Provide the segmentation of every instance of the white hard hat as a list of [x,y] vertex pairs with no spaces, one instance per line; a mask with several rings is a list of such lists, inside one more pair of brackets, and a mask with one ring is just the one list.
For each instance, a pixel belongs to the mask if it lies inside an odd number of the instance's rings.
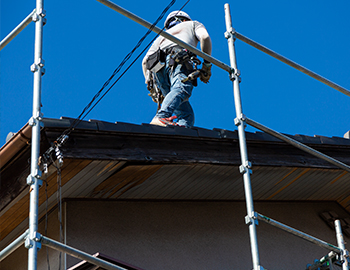
[[185,19],[191,20],[190,16],[185,12],[181,11],[174,11],[170,13],[167,17],[164,24],[164,26],[167,30],[169,23],[174,19],[172,18],[178,17],[187,18]]

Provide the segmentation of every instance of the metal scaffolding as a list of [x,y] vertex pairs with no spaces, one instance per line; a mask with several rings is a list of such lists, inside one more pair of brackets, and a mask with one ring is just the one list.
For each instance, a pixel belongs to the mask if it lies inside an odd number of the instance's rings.
[[42,57],[43,37],[43,28],[45,21],[45,11],[43,7],[43,0],[36,0],[36,9],[29,14],[14,30],[1,41],[0,46],[0,50],[1,50],[32,21],[35,22],[35,38],[34,61],[31,67],[31,71],[34,73],[33,88],[33,105],[32,116],[29,120],[29,124],[32,128],[31,149],[31,165],[30,174],[27,178],[27,183],[30,187],[29,220],[29,229],[0,253],[0,260],[9,255],[24,242],[25,246],[28,250],[28,270],[37,270],[37,254],[41,247],[41,236],[38,232],[38,224],[39,190],[42,184],[41,176],[42,174],[39,168],[40,142],[41,118],[42,120],[41,105],[41,94],[42,76],[45,72],[44,65],[44,61]]
[[[249,162],[245,137],[245,124],[249,124],[286,142],[294,146],[315,156],[325,160],[345,170],[350,171],[350,166],[340,162],[313,149],[290,138],[282,134],[272,130],[256,122],[245,117],[243,113],[239,85],[239,72],[237,68],[235,49],[235,39],[238,38],[278,59],[283,62],[322,82],[345,94],[350,95],[349,91],[288,59],[247,38],[242,35],[237,33],[232,26],[229,4],[225,4],[225,19],[227,32],[224,34],[228,41],[230,57],[231,67],[235,70],[231,77],[234,87],[234,95],[236,111],[236,116],[235,123],[238,129],[241,158],[242,165],[240,167],[240,171],[243,175],[247,211],[246,222],[249,227],[250,238],[253,267],[254,270],[260,270],[265,269],[260,265],[258,245],[257,242],[256,227],[258,219],[265,221],[270,224],[318,245],[328,249],[340,255],[340,259],[342,263],[343,270],[348,270],[349,268],[347,259],[348,255],[344,243],[339,220],[336,220],[336,231],[338,243],[337,247],[290,227],[266,217],[254,211],[251,184],[250,180],[251,168],[251,163]],[[330,268],[333,262],[330,261]]]
[[[306,152],[331,163],[346,171],[350,171],[350,166],[321,153],[309,147],[282,134],[272,130],[246,117],[243,113],[240,90],[240,73],[237,67],[235,44],[236,38],[241,40],[333,88],[349,96],[350,91],[307,69],[236,32],[232,25],[229,3],[225,5],[225,17],[226,29],[225,36],[227,40],[230,58],[230,66],[186,43],[154,26],[151,30],[157,33],[194,53],[229,73],[232,82],[236,113],[235,124],[238,130],[241,159],[242,164],[239,169],[243,176],[247,215],[245,219],[249,229],[253,270],[264,270],[260,263],[257,236],[258,219],[331,251],[331,252],[306,269],[316,269],[327,262],[330,270],[335,259],[341,264],[343,270],[349,270],[348,253],[345,247],[340,221],[335,220],[336,235],[338,247],[297,230],[258,213],[254,211],[253,199],[250,175],[252,171],[248,157],[245,130],[246,123],[274,136]],[[38,163],[40,150],[41,104],[41,78],[45,71],[42,56],[43,28],[45,21],[45,13],[42,0],[36,0],[36,9],[29,14],[13,31],[0,42],[0,51],[20,32],[33,20],[35,24],[35,44],[34,63],[30,69],[34,73],[33,96],[33,113],[28,124],[32,126],[31,162],[31,172],[27,179],[27,183],[30,187],[29,229],[4,249],[0,253],[0,262],[24,243],[28,251],[28,270],[37,270],[37,253],[42,245],[58,250],[106,269],[125,269],[41,235],[38,231],[38,205],[39,189],[42,185],[41,174]],[[147,28],[151,28],[152,24],[107,0],[96,0]]]

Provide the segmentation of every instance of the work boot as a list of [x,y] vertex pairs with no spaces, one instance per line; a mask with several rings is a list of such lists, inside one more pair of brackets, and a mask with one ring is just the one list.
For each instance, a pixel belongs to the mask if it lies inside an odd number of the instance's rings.
[[175,126],[178,124],[172,121],[177,118],[176,116],[172,116],[168,118],[159,118],[155,116],[150,123],[150,124],[154,125],[165,126],[163,127],[170,126]]

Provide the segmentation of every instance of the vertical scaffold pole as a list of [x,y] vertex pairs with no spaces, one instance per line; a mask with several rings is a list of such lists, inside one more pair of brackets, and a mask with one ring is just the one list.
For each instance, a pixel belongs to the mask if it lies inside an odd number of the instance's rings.
[[336,235],[338,246],[342,251],[341,258],[343,262],[342,265],[342,269],[345,270],[349,270],[349,266],[348,259],[349,255],[348,252],[345,247],[345,244],[342,232],[340,220],[335,220],[335,225]]
[[248,157],[245,134],[245,122],[242,107],[239,83],[240,79],[236,61],[234,29],[232,27],[232,23],[229,4],[225,4],[225,14],[226,30],[225,37],[227,38],[229,50],[231,67],[235,70],[230,76],[233,82],[233,86],[235,105],[236,115],[235,124],[238,129],[239,141],[242,165],[240,167],[240,171],[243,175],[247,211],[246,222],[249,226],[249,230],[251,247],[252,259],[254,270],[258,270],[263,269],[260,265],[258,247],[256,231],[257,219],[254,209],[250,177],[251,171],[251,165],[248,159]]
[[43,28],[45,17],[45,12],[43,8],[43,0],[36,0],[36,7],[35,12],[33,15],[33,20],[35,23],[35,43],[34,62],[30,69],[34,73],[33,92],[33,113],[29,123],[32,127],[31,152],[31,172],[27,179],[27,183],[30,187],[29,224],[29,234],[25,242],[25,245],[28,250],[28,270],[37,270],[37,255],[38,251],[41,247],[41,237],[38,231],[38,218],[39,196],[39,189],[42,184],[41,177],[41,172],[38,164],[40,152],[40,140],[41,118],[42,117],[41,110],[41,84],[42,76],[44,73],[44,62],[42,57]]

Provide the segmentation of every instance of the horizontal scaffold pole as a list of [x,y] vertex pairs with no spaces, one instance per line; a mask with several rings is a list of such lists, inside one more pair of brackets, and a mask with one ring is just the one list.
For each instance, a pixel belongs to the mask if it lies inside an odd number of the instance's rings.
[[[323,257],[319,260],[315,260],[315,262],[311,265],[307,265],[307,270],[315,270],[320,269],[320,267],[328,262],[330,266],[333,262],[333,258],[335,260],[338,254],[332,251],[330,253]],[[332,270],[331,267],[330,270]]]
[[96,0],[123,15],[132,20],[136,22],[158,34],[192,52],[206,60],[219,67],[231,73],[234,71],[231,67],[209,55],[194,47],[186,43],[172,35],[164,31],[158,27],[154,26],[150,23],[130,12],[110,1],[106,0]]
[[127,270],[127,269],[108,262],[99,258],[97,258],[89,254],[61,243],[57,241],[51,239],[44,236],[41,236],[41,240],[42,244],[51,248],[65,253],[74,257],[88,262],[101,267],[104,269],[111,270]]
[[319,246],[335,252],[341,255],[342,251],[343,250],[336,246],[319,239],[309,235],[305,233],[288,226],[263,215],[256,213],[259,220],[263,221],[267,223],[283,230],[301,238],[315,244]]
[[12,253],[24,243],[29,233],[29,230],[28,230],[20,236],[9,245],[0,252],[0,262],[2,261],[8,256]]
[[340,168],[349,172],[350,172],[350,166],[337,160],[322,153],[291,138],[285,135],[271,129],[255,121],[248,118],[244,117],[245,122],[250,125],[273,136],[294,146],[308,153],[326,161]]
[[269,55],[294,68],[319,81],[339,91],[348,96],[350,96],[350,91],[339,85],[323,77],[312,71],[281,55],[256,42],[241,34],[237,32],[234,32],[235,37],[244,42]]
[[32,22],[32,18],[35,12],[35,10],[33,10],[23,21],[6,36],[0,43],[0,51],[13,39],[27,26]]

